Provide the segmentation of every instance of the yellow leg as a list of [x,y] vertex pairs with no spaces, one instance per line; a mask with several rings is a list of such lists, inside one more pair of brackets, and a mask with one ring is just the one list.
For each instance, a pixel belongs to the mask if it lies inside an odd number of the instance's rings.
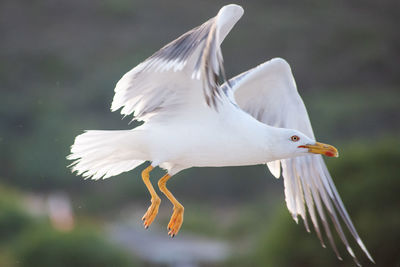
[[158,212],[161,200],[160,198],[155,191],[150,181],[150,172],[154,169],[151,165],[147,167],[147,168],[143,170],[142,175],[142,179],[151,195],[151,204],[147,211],[144,215],[142,219],[144,222],[144,227],[147,229],[151,224],[155,218]]
[[181,227],[183,220],[184,207],[178,202],[172,194],[166,187],[166,183],[171,177],[171,176],[167,174],[161,178],[158,182],[159,189],[163,192],[173,205],[173,213],[169,222],[168,227],[169,232],[167,233],[172,237],[174,237],[179,231]]

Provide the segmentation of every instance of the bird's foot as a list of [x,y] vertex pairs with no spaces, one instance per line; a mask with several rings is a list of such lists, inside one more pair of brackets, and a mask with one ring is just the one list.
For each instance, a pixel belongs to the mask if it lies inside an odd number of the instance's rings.
[[161,202],[161,199],[159,198],[152,198],[150,207],[149,207],[147,211],[142,218],[142,219],[144,222],[143,224],[146,229],[149,227],[154,220],[157,214],[158,214],[159,206]]
[[173,213],[171,217],[170,221],[168,225],[168,231],[169,229],[168,235],[173,238],[179,231],[183,222],[184,207],[182,206],[175,206],[173,210]]

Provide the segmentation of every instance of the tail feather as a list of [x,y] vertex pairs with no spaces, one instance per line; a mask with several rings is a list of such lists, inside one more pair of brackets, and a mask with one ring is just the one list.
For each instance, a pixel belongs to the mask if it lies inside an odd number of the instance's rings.
[[108,178],[133,169],[140,165],[145,161],[143,153],[138,150],[138,143],[135,139],[134,131],[130,130],[116,131],[99,131],[90,130],[76,137],[74,144],[71,147],[71,154],[66,158],[69,160],[73,160],[72,164],[68,166],[71,167],[72,171],[86,178],[91,178],[95,180]]

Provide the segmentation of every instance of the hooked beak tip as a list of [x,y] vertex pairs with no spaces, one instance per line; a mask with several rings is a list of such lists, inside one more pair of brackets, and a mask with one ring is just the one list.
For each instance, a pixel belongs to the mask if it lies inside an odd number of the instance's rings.
[[310,145],[299,146],[299,148],[308,148],[308,151],[309,153],[320,154],[330,157],[339,157],[339,155],[338,151],[334,146],[318,142],[314,143],[316,144]]

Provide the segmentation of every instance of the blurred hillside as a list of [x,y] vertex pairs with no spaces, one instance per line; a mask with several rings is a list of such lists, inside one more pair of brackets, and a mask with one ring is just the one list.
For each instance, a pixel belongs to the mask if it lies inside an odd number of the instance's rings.
[[[130,119],[121,120],[121,115],[109,111],[115,84],[122,75],[167,43],[216,14],[220,7],[230,1],[170,1],[120,0],[81,1],[39,0],[32,1],[12,0],[1,0],[0,8],[0,183],[25,193],[46,196],[57,190],[71,196],[73,212],[84,220],[95,221],[99,224],[124,217],[130,212],[144,213],[149,200],[138,170],[104,181],[85,181],[69,172],[65,158],[76,135],[87,129],[130,129],[136,124],[128,125]],[[340,148],[359,144],[356,150],[367,152],[365,147],[398,138],[400,131],[400,72],[397,65],[400,60],[400,36],[398,31],[400,8],[400,2],[396,0],[330,1],[326,0],[290,1],[236,1],[245,8],[245,13],[222,45],[226,69],[230,77],[274,57],[284,57],[291,65],[300,92],[308,109],[317,138]],[[263,165],[254,167],[188,169],[178,174],[170,183],[171,188],[186,207],[186,216],[181,235],[188,231],[204,236],[216,236],[228,242],[244,242],[249,250],[263,230],[267,231],[277,203],[283,203],[282,181],[274,180]],[[167,221],[171,207],[162,205],[159,221]],[[399,174],[392,169],[386,177],[399,178]],[[341,158],[334,160],[347,165],[346,154],[342,154]],[[332,163],[332,171],[339,181],[344,173],[336,172]],[[140,224],[140,215],[133,215],[135,223]],[[345,195],[347,186],[344,182],[344,187],[338,189]],[[257,218],[263,222],[259,227],[250,227],[257,224]],[[317,245],[316,237],[306,236]],[[163,172],[159,170],[152,175],[159,177]],[[368,236],[369,232],[360,230],[362,236]],[[381,152],[393,159],[393,153]],[[294,223],[286,216],[287,224]],[[375,188],[378,192],[380,185],[378,181]],[[259,212],[267,216],[258,218]],[[386,166],[376,165],[377,170]],[[357,198],[363,192],[355,192]],[[362,173],[362,168],[353,172]],[[400,149],[398,143],[393,149]]]

